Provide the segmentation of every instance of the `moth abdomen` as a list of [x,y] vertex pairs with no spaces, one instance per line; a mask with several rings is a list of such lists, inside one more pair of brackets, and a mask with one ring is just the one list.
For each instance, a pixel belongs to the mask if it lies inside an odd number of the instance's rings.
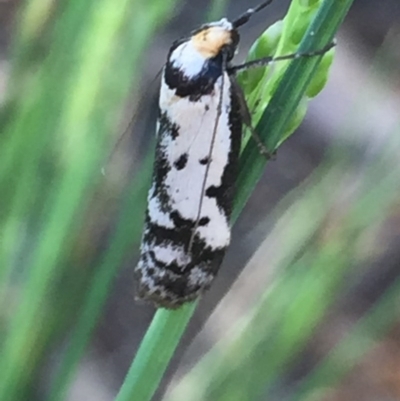
[[203,292],[209,288],[222,262],[226,249],[217,250],[206,249],[199,253],[194,251],[192,259],[183,270],[180,263],[174,261],[163,264],[155,260],[154,255],[146,254],[142,254],[141,259],[138,266],[143,265],[143,269],[137,268],[135,273],[137,285],[137,295],[139,298],[152,301],[157,306],[172,309],[178,308],[185,303],[193,301],[199,297]]

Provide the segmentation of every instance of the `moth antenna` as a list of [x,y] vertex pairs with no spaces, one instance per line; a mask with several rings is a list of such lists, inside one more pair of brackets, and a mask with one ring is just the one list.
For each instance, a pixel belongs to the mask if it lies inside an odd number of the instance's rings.
[[237,28],[245,24],[249,21],[253,14],[257,13],[258,12],[273,2],[273,0],[268,0],[264,2],[253,8],[248,9],[247,11],[232,22],[233,28]]
[[[130,119],[128,124],[122,133],[115,142],[111,151],[107,158],[105,163],[101,169],[101,173],[104,177],[107,172],[107,167],[121,144],[123,139],[129,134],[133,127],[134,123],[139,115],[143,108],[143,103],[140,103]],[[149,86],[153,85],[161,75],[162,69],[160,69],[156,75],[150,83]]]
[[312,51],[302,52],[293,53],[275,57],[271,56],[266,57],[255,60],[250,61],[237,65],[228,67],[228,74],[236,74],[237,72],[251,68],[264,67],[270,64],[278,61],[293,60],[293,59],[308,58],[317,56],[321,56],[336,46],[336,40],[333,40],[332,42],[320,49]]
[[221,92],[218,103],[217,108],[217,114],[213,130],[212,141],[210,145],[210,149],[208,155],[208,162],[206,166],[204,177],[202,185],[199,203],[198,211],[192,234],[191,235],[188,247],[188,253],[190,253],[192,249],[194,239],[199,223],[201,216],[201,212],[204,198],[205,194],[206,183],[212,159],[212,154],[215,142],[217,131],[222,109],[223,97],[223,93],[225,81],[225,76],[224,74],[227,69],[227,55],[224,51],[222,54],[223,59],[222,64],[222,70],[223,72],[221,76]]

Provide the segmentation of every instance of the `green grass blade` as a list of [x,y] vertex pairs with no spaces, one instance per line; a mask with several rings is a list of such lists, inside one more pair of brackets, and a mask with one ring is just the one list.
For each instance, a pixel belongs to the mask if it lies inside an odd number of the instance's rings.
[[[362,183],[353,202],[336,214],[334,210],[338,207],[336,196],[341,194],[348,183],[346,175],[351,169],[350,165],[335,159],[335,165],[329,170],[324,166],[308,184],[309,189],[300,188],[290,197],[297,199],[304,193],[302,199],[291,206],[290,218],[296,223],[287,225],[287,237],[296,236],[293,231],[299,231],[298,236],[311,236],[306,225],[298,224],[304,219],[308,218],[314,221],[314,214],[325,215],[325,219],[319,219],[321,225],[313,228],[315,241],[297,242],[297,249],[290,248],[290,253],[298,253],[294,261],[283,258],[283,263],[274,268],[281,273],[274,282],[274,286],[266,291],[262,300],[244,318],[229,329],[229,333],[208,353],[199,362],[168,395],[167,400],[177,401],[189,398],[194,401],[207,400],[255,400],[268,393],[281,376],[290,369],[290,364],[303,349],[314,329],[323,318],[342,288],[347,286],[346,279],[357,265],[357,255],[365,237],[379,236],[375,227],[384,221],[398,197],[400,172],[392,170],[393,160],[386,155],[363,171]],[[348,361],[346,352],[354,343],[355,335],[351,335],[348,341],[339,346],[334,359],[320,365],[300,389],[305,398],[294,399],[306,399],[310,392],[326,384],[333,385],[344,373],[344,367]],[[394,322],[394,310],[388,308],[388,316],[381,316],[375,321],[380,333]],[[349,369],[372,343],[364,342],[351,352]],[[385,305],[391,302],[395,306],[394,289],[390,289]],[[383,312],[383,306],[368,319],[368,326],[374,325],[372,319]],[[360,335],[367,326],[363,325],[355,331]],[[340,366],[333,365],[340,360],[344,361]],[[327,218],[333,212],[332,222]],[[285,245],[282,250],[286,255],[287,250]]]
[[[41,220],[35,240],[35,246],[30,255],[25,261],[26,265],[23,289],[19,295],[19,302],[9,323],[2,347],[0,390],[0,398],[10,400],[19,399],[30,376],[40,347],[35,346],[40,340],[42,327],[41,323],[46,307],[46,299],[57,271],[60,256],[68,250],[63,247],[73,231],[77,228],[76,219],[96,179],[106,147],[106,128],[99,130],[97,136],[91,135],[95,128],[95,117],[99,110],[94,102],[96,95],[105,94],[101,84],[104,70],[98,67],[106,64],[112,52],[114,38],[127,3],[121,3],[118,11],[110,6],[109,1],[97,2],[96,12],[90,13],[90,3],[76,8],[76,3],[66,7],[59,25],[54,26],[54,45],[59,45],[72,36],[73,30],[63,23],[70,24],[81,11],[88,11],[85,27],[76,30],[80,40],[74,43],[70,42],[70,57],[80,57],[80,69],[71,67],[72,59],[65,64],[57,57],[57,50],[52,49],[31,79],[33,89],[21,103],[21,108],[15,112],[15,120],[10,122],[5,142],[8,157],[2,159],[2,173],[7,174],[15,165],[20,173],[20,180],[11,181],[14,191],[10,195],[10,210],[4,221],[4,230],[7,235],[15,235],[7,242],[18,244],[17,230],[8,230],[15,220],[24,221],[32,212],[31,203],[32,195],[38,199],[45,193],[44,208],[40,213]],[[42,143],[49,140],[51,132],[58,138],[59,163],[53,171],[51,185],[38,179],[35,183],[36,193],[26,197],[26,187],[34,188],[28,182],[40,176]],[[25,135],[28,144],[33,145],[32,152],[26,152],[26,161],[22,164],[20,152],[27,146],[13,146]],[[64,110],[55,110],[53,105],[64,102]],[[76,85],[68,85],[70,78]],[[109,22],[104,29],[105,18]],[[60,98],[61,92],[65,98]],[[33,142],[37,139],[39,144]]]
[[[0,185],[4,204],[0,213],[1,238],[0,257],[3,313],[1,350],[0,397],[9,401],[30,399],[34,396],[28,393],[59,330],[72,311],[61,309],[66,298],[59,280],[67,276],[77,276],[89,266],[82,265],[70,254],[85,227],[85,212],[102,178],[101,169],[111,146],[111,134],[117,124],[121,106],[128,93],[146,45],[155,28],[166,18],[175,3],[152,0],[143,5],[141,1],[125,0],[117,4],[112,0],[93,0],[59,3],[50,1],[32,0],[26,2],[19,21],[20,30],[13,47],[13,68],[6,104],[0,115],[0,123],[2,130],[0,153]],[[104,274],[104,264],[86,310],[93,313],[77,331],[86,335],[79,337],[77,349],[81,352],[107,293],[107,286],[114,275],[126,249],[126,237],[113,245],[104,263],[113,268],[108,274]],[[54,390],[60,400],[76,363],[77,358],[62,372],[67,374],[58,381]],[[67,300],[69,308],[81,294],[75,294]],[[134,228],[139,236],[140,224]]]
[[[292,61],[288,66],[258,124],[256,130],[265,141],[267,149],[273,152],[288,135],[284,133],[313,75],[322,57],[312,57],[314,58],[299,59]],[[342,0],[336,1],[324,0],[300,44],[299,53],[322,48],[331,41],[353,2],[352,0]],[[240,171],[237,182],[238,192],[236,198],[234,217],[239,214],[259,179],[265,167],[265,160],[260,156],[259,150],[250,140],[242,154]],[[299,0],[292,3],[293,12],[297,10],[297,5],[305,2]]]
[[134,361],[130,368],[125,380],[115,401],[146,400],[150,400],[157,389],[162,375],[167,367],[180,340],[181,336],[198,303],[191,303],[184,306],[177,310],[172,312],[164,309],[159,309],[156,313],[150,326],[141,344]]
[[[84,298],[82,307],[75,326],[70,336],[66,353],[62,359],[50,391],[49,400],[58,401],[64,399],[77,367],[85,351],[108,295],[117,270],[122,265],[124,257],[132,246],[132,241],[140,238],[142,227],[140,223],[144,212],[150,174],[144,174],[133,181],[128,194],[125,198],[118,224],[106,252],[100,260],[88,292]],[[149,167],[144,170],[150,172],[153,159],[149,159],[144,165]]]
[[395,325],[398,318],[398,310],[400,291],[400,280],[396,279],[384,293],[377,302],[355,326],[351,331],[329,354],[325,360],[318,365],[296,389],[294,394],[288,401],[301,401],[310,399],[313,393],[318,393],[320,389],[323,391],[333,387],[339,383],[347,373],[351,371],[360,360],[376,343],[379,338],[384,336],[393,325]]

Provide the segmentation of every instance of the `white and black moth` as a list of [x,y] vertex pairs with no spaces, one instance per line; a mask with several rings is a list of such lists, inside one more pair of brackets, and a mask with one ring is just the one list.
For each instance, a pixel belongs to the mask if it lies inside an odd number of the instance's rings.
[[[171,46],[163,72],[159,100],[159,112],[157,128],[157,140],[153,180],[148,196],[148,205],[139,263],[135,270],[138,297],[153,302],[157,307],[176,308],[195,299],[210,286],[221,264],[231,236],[230,221],[242,134],[242,123],[247,123],[248,111],[243,108],[243,96],[236,83],[234,75],[237,70],[245,68],[246,64],[237,67],[230,64],[239,43],[238,28],[247,22],[251,16],[273,1],[269,0],[248,11],[231,23],[225,17],[219,21],[203,25],[188,37],[177,41]],[[274,59],[268,58],[247,64],[263,66]],[[307,56],[321,54],[328,49],[303,55]],[[285,59],[300,55],[279,57]]]

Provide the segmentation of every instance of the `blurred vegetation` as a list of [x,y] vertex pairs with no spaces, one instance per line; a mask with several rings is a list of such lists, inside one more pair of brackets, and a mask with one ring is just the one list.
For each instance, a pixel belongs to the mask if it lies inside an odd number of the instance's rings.
[[6,99],[1,112],[0,183],[3,205],[0,214],[1,236],[0,250],[2,311],[2,326],[0,386],[0,400],[35,399],[35,388],[45,359],[54,342],[70,328],[75,327],[74,334],[53,386],[52,399],[61,399],[98,317],[113,278],[127,249],[140,234],[145,197],[142,187],[147,185],[146,173],[138,177],[123,197],[128,204],[122,206],[120,216],[113,216],[122,222],[108,238],[104,238],[104,221],[98,217],[110,212],[107,183],[101,172],[113,143],[123,103],[134,86],[142,61],[142,55],[155,29],[168,18],[175,2],[94,0],[58,2],[54,1],[30,0],[20,10],[12,51],[12,70]]
[[[398,149],[398,144],[395,151],[383,154],[371,165],[360,170],[349,160],[347,151],[343,148],[341,154],[327,160],[302,187],[292,193],[279,209],[279,220],[283,223],[269,235],[279,237],[276,259],[281,262],[274,264],[274,284],[257,294],[261,298],[250,305],[246,314],[233,325],[226,334],[173,389],[166,400],[234,400],[281,399],[282,394],[275,395],[273,391],[308,344],[318,325],[322,323],[338,297],[349,289],[349,282],[356,280],[358,269],[380,253],[379,238],[383,224],[398,201],[400,190],[400,171],[392,169]],[[400,279],[396,279],[378,301],[323,360],[284,399],[307,401],[314,393],[318,393],[317,399],[324,399],[324,393],[335,386],[359,361],[372,347],[398,320],[398,309],[400,293]],[[249,266],[242,274],[244,280],[257,275],[259,280],[268,273],[270,255],[265,250],[257,260],[257,268]],[[357,189],[348,187],[357,181]]]
[[[387,267],[381,265],[390,246],[385,243],[386,229],[397,220],[400,190],[400,172],[398,165],[400,119],[390,132],[380,132],[383,142],[368,155],[359,153],[357,144],[359,139],[350,127],[353,116],[358,112],[363,112],[364,99],[369,92],[368,82],[386,66],[379,66],[386,52],[399,39],[390,35],[388,42],[376,56],[376,62],[365,81],[365,88],[356,96],[357,102],[348,113],[348,120],[341,124],[343,132],[339,133],[336,144],[326,156],[324,161],[302,185],[287,196],[268,218],[276,224],[253,258],[246,267],[231,290],[211,317],[208,326],[223,321],[217,330],[207,327],[214,338],[218,332],[221,338],[189,371],[184,367],[172,381],[164,400],[286,400],[347,400],[358,395],[351,393],[345,398],[335,391],[344,379],[399,323],[400,279],[398,275],[386,286],[382,286],[376,300],[368,306],[359,318],[349,322],[347,327],[337,327],[329,320],[340,301],[352,299],[348,296],[365,278],[376,263],[383,273],[376,272],[374,278],[382,279]],[[330,337],[331,350],[303,368],[301,376],[293,380],[293,373],[307,350],[325,346],[315,336],[323,326],[325,335]],[[377,363],[374,372],[385,371],[375,384],[386,374],[384,393],[389,399],[398,399],[398,367],[395,354],[393,365],[383,366]],[[342,306],[350,311],[351,307]]]
[[[130,185],[120,195],[121,202],[117,206],[115,189],[101,173],[117,134],[123,106],[139,75],[143,54],[154,31],[170,16],[177,1],[135,0],[115,2],[111,0],[57,1],[29,0],[21,7],[11,51],[11,71],[6,99],[0,112],[0,192],[3,200],[0,215],[1,357],[0,362],[0,400],[17,401],[40,399],[63,400],[98,319],[115,275],[128,251],[140,237],[147,188],[152,163],[151,158],[145,159]],[[357,268],[372,256],[374,244],[379,242],[380,228],[398,202],[399,184],[397,165],[398,144],[394,134],[386,149],[368,165],[354,167],[351,153],[339,147],[303,186],[277,212],[287,221],[280,250],[283,255],[274,286],[269,288],[239,325],[219,344],[171,391],[168,399],[215,400],[247,400],[264,399],[304,347],[315,329]],[[345,339],[289,396],[295,400],[309,400],[319,390],[332,387],[396,320],[399,282],[395,282]],[[278,71],[280,79],[269,81],[264,94],[282,85],[274,101],[267,96],[259,107],[260,124],[274,130],[265,132],[269,146],[274,149],[295,129],[305,112],[304,98],[289,93],[305,91],[309,82],[308,72],[316,67],[316,61],[300,62]],[[265,165],[250,143],[243,153],[237,212],[242,207]],[[68,332],[69,340],[45,398],[37,388],[45,361]],[[158,320],[174,341],[166,351],[164,369],[194,308],[180,311],[185,317],[158,315]],[[333,33],[325,26],[325,34],[303,43],[302,50],[319,48]],[[321,2],[299,0],[292,2],[302,10],[317,9]],[[288,96],[293,101],[276,120],[276,111]],[[158,373],[143,383],[143,387],[157,387]],[[316,80],[307,95],[315,95],[322,85]],[[157,325],[158,344],[168,343]],[[348,7],[352,1],[340,0],[340,7]],[[218,12],[224,2],[218,2],[212,13]],[[273,52],[292,51],[288,45]],[[277,24],[266,35],[276,34]],[[358,186],[348,194],[352,182]],[[290,120],[299,101],[301,106]]]

